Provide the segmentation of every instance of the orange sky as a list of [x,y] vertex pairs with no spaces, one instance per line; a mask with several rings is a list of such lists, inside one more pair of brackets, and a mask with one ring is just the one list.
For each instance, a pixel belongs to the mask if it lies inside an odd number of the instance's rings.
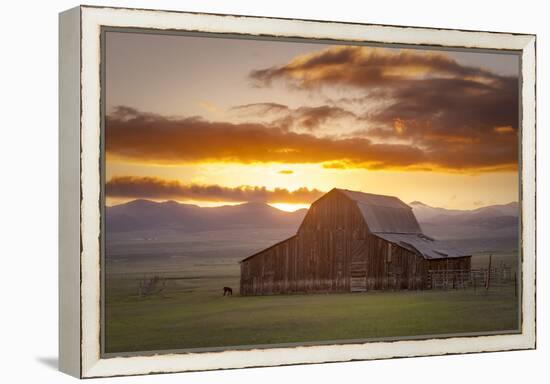
[[137,198],[146,198],[160,201],[168,199],[208,206],[249,201],[264,201],[286,210],[305,207],[324,192],[336,187],[397,196],[406,202],[418,200],[433,206],[468,209],[518,200],[518,56],[508,54],[415,50],[248,40],[108,32],[106,42],[106,96],[107,204],[111,205]]

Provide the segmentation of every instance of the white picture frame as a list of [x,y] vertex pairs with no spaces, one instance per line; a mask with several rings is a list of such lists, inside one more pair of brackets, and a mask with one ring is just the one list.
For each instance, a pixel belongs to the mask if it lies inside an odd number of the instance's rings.
[[[510,350],[531,349],[536,345],[535,291],[536,263],[536,185],[535,176],[536,158],[535,35],[409,27],[191,13],[169,11],[81,6],[60,14],[60,215],[59,261],[60,327],[60,370],[75,377],[84,378],[300,364]],[[453,48],[514,50],[521,54],[521,157],[520,161],[521,245],[521,332],[516,334],[453,337],[423,340],[381,341],[351,344],[305,346],[212,352],[104,357],[101,353],[101,300],[102,296],[100,247],[101,241],[101,107],[101,27],[119,27],[278,37],[388,44],[432,46]]]

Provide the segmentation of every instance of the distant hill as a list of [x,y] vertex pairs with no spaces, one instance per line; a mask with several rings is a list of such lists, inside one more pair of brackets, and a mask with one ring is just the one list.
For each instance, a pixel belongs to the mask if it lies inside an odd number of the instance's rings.
[[[216,207],[201,207],[190,204],[182,204],[174,201],[158,202],[141,199],[106,208],[106,228],[108,233],[127,233],[137,231],[152,233],[171,231],[197,232],[218,230],[281,229],[287,229],[289,233],[295,233],[308,210],[304,209],[293,212],[282,211],[263,203],[249,203]],[[477,248],[513,247],[517,245],[519,222],[519,207],[517,202],[504,205],[494,205],[472,210],[455,210],[433,207],[417,201],[409,203],[425,234],[441,240],[465,240],[472,244],[478,244]]]
[[[158,202],[141,199],[106,208],[106,229],[111,232],[124,232],[148,230],[182,230],[192,232],[225,229],[268,228],[290,228],[297,229],[306,213],[306,209],[290,212],[280,210],[263,203],[248,203],[215,207],[201,207],[190,204],[182,204],[174,201]],[[472,210],[455,210],[432,207],[421,202],[415,201],[410,204],[424,232],[433,237],[444,239],[473,238],[489,238],[517,236],[519,207],[517,202],[504,205],[494,205]]]
[[182,230],[193,232],[224,229],[257,228],[270,228],[293,227],[297,229],[307,211],[303,209],[293,212],[286,212],[275,208],[263,203],[246,203],[238,205],[231,205],[216,207],[201,207],[190,204],[182,204],[174,201],[158,202],[141,199],[106,208],[106,228],[108,232],[124,232],[150,230]]
[[433,207],[417,201],[415,201],[409,204],[412,208],[424,232],[431,236],[442,239],[469,239],[500,238],[517,239],[519,227],[519,204],[515,202],[503,205],[496,205],[488,206],[472,210],[452,210]]
[[[224,255],[229,254],[231,249],[238,249],[239,255],[261,249],[296,232],[308,210],[304,209],[293,212],[282,211],[263,203],[247,203],[238,205],[215,207],[201,207],[190,204],[182,204],[174,201],[156,202],[145,200],[135,200],[127,203],[106,208],[106,225],[107,233],[112,234],[110,240],[154,238],[173,239],[182,239],[182,235],[188,235],[206,231],[231,231],[224,236],[218,232],[217,237],[222,236],[228,248],[223,250]],[[472,210],[454,210],[432,207],[420,202],[416,201],[410,204],[425,234],[471,252],[484,251],[518,249],[518,203],[490,206]],[[185,244],[187,250],[205,249],[205,244],[194,240]],[[128,251],[125,244],[122,249],[112,248],[110,255],[118,254],[126,255]],[[173,248],[163,245],[169,254],[173,254]],[[145,243],[137,242],[137,247],[143,247]],[[117,247],[116,243],[110,243],[110,247]]]

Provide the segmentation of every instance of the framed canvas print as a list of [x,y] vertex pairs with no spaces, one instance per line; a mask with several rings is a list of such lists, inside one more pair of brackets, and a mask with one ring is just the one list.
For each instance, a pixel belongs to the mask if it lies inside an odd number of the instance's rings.
[[82,378],[525,349],[535,349],[535,35],[437,29],[82,6],[60,14],[60,370]]

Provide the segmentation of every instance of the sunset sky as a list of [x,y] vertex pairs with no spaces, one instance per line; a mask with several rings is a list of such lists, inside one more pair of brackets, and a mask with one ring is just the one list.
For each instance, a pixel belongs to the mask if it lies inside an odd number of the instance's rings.
[[511,54],[388,48],[310,43],[108,32],[106,39],[106,189],[108,206],[134,199],[173,200],[207,206],[262,200],[286,211],[306,207],[323,193],[335,187],[396,196],[408,203],[415,200],[437,207],[468,209],[518,200],[518,88],[519,56]]

